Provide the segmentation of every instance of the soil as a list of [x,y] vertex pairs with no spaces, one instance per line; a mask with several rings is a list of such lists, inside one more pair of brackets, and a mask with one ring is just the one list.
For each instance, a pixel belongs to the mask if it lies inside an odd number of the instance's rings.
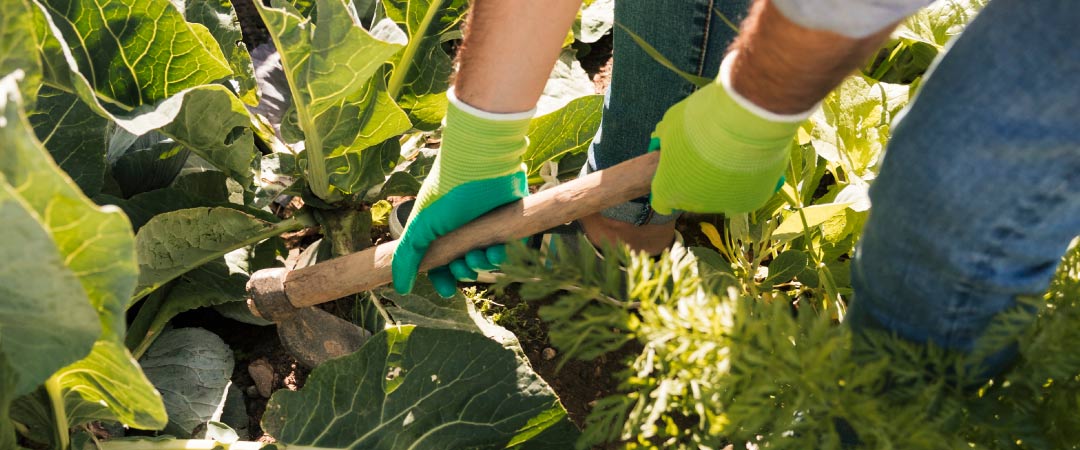
[[610,84],[613,58],[613,38],[611,33],[608,33],[592,44],[583,44],[578,47],[578,60],[595,85],[595,92],[602,95]]
[[520,309],[523,301],[512,288],[494,300],[505,306],[507,310],[520,311],[506,323],[500,323],[517,335],[522,348],[534,370],[553,388],[566,408],[572,421],[582,427],[595,401],[617,392],[617,382],[614,375],[627,367],[627,358],[631,358],[640,353],[641,347],[635,342],[630,343],[619,350],[592,361],[564,360],[551,345],[548,339],[548,327],[538,316],[539,308],[554,301],[556,297],[529,302]]

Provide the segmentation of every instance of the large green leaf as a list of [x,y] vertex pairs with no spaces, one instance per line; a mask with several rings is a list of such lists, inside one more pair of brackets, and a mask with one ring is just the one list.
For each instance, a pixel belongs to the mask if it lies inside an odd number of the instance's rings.
[[170,136],[212,164],[228,176],[238,181],[248,190],[252,187],[254,174],[258,166],[259,154],[254,145],[253,133],[250,127],[251,120],[244,105],[223,86],[206,86],[186,92],[179,110],[171,121],[160,128],[162,132]]
[[280,53],[284,71],[290,87],[297,124],[304,135],[307,158],[307,181],[316,195],[325,200],[333,199],[325,159],[331,156],[361,150],[366,146],[382,141],[364,142],[373,134],[366,124],[392,123],[395,129],[391,135],[403,132],[404,114],[379,88],[379,83],[372,80],[386,60],[401,48],[404,37],[400,32],[390,34],[385,26],[376,37],[362,28],[351,6],[342,0],[317,0],[317,18],[313,20],[304,17],[290,4],[281,0],[273,0],[270,6],[256,5]]
[[3,367],[4,371],[16,375],[15,394],[20,395],[28,393],[43,382],[55,371],[86,356],[102,330],[77,276],[67,267],[50,234],[35,212],[19,198],[14,189],[0,177],[0,219],[10,237],[9,243],[0,247],[0,295],[5,299],[0,305],[0,352],[19,362],[13,367]]
[[[86,296],[97,313],[101,334],[89,356],[62,369],[55,374],[67,402],[72,426],[81,416],[75,411],[82,407],[96,408],[129,425],[147,428],[164,426],[165,414],[159,397],[121,343],[126,325],[124,314],[137,277],[132,231],[124,215],[114,208],[99,208],[79,191],[72,181],[60,171],[31,132],[26,118],[7,102],[10,82],[5,80],[2,105],[4,126],[0,126],[0,141],[6,143],[5,151],[0,153],[0,171],[7,181],[50,231],[67,267],[78,279]],[[64,323],[83,319],[71,317],[76,311],[56,311],[54,317],[64,317]]]
[[559,159],[565,155],[583,152],[588,148],[600,124],[603,100],[602,95],[590,95],[575,99],[559,110],[536,118],[531,121],[528,133],[529,145],[524,157],[530,176],[536,175],[545,162]]
[[[824,204],[808,206],[787,216],[781,224],[773,231],[772,238],[782,240],[789,240],[803,235],[804,231],[811,231],[831,218],[844,212],[851,205],[848,203],[827,203]],[[805,217],[805,224],[802,218]]]
[[167,0],[33,0],[41,5],[53,24],[74,63],[72,69],[85,77],[97,95],[108,102],[129,109],[163,100],[186,89],[221,79],[231,74],[228,64],[206,27],[186,22],[182,14]]
[[360,153],[351,152],[328,159],[328,169],[332,185],[337,186],[344,194],[362,194],[372,187],[384,182],[398,161],[401,147],[398,139],[389,139],[380,144]]
[[[86,268],[81,264],[72,266],[66,258],[79,250],[67,240],[81,236],[92,237],[96,230],[83,228],[84,234],[67,232],[66,225],[93,227],[95,223],[113,223],[116,215],[102,210],[87,211],[82,197],[51,159],[35,138],[28,121],[20,111],[15,76],[0,79],[0,141],[5,143],[4,151],[0,153],[0,219],[8,231],[10,244],[0,246],[0,295],[5,299],[0,304],[0,360],[15,360],[10,367],[5,363],[0,366],[0,372],[5,372],[4,389],[0,394],[5,399],[0,405],[0,415],[7,415],[7,405],[14,396],[29,393],[57,370],[86,356],[102,330],[78,269]],[[59,184],[51,194],[41,191],[49,183]],[[108,239],[114,230],[103,230],[97,237]],[[77,215],[81,213],[89,213],[85,223]],[[7,438],[7,434],[0,429],[0,442]],[[27,177],[36,178],[32,183],[27,183]]]
[[0,3],[0,78],[18,70],[23,70],[24,74],[19,86],[23,97],[27,99],[32,99],[37,90],[41,80],[41,64],[37,54],[32,7],[27,0],[6,0]]
[[832,166],[842,168],[847,177],[855,177],[865,180],[872,179],[878,167],[878,163],[890,135],[890,124],[902,105],[906,103],[908,87],[876,82],[860,77],[850,77],[824,99],[821,109],[811,117],[811,141],[816,152]]
[[241,43],[243,38],[238,18],[229,0],[173,0],[173,4],[181,8],[187,21],[200,24],[206,27],[217,42],[222,53],[233,73],[231,80],[241,99],[246,103],[253,106],[257,105],[259,100],[252,61],[246,46]]
[[[436,294],[432,285],[423,276],[410,294],[400,295],[391,288],[383,288],[373,292],[387,301],[382,307],[391,318],[390,326],[397,327],[409,325],[420,327],[459,330],[482,334],[516,353],[520,371],[532,372],[516,336],[508,330],[495,324],[478,312],[471,301],[465,301],[460,297],[445,299]],[[525,442],[524,446],[515,448],[570,448],[578,435],[578,429],[568,418],[561,405],[543,415],[535,417],[515,437],[511,444],[516,445]],[[543,389],[551,389],[545,385]]]
[[288,220],[275,225],[234,209],[220,207],[212,208],[201,207],[168,212],[154,217],[140,229],[135,239],[140,271],[135,298],[151,292],[167,282],[193,269],[223,256],[229,252],[258,242],[298,226],[297,220]]
[[[113,98],[96,83],[92,65],[86,65],[80,52],[114,52],[116,37],[102,35],[110,32],[79,22],[73,22],[50,5],[41,5],[35,21],[38,26],[39,40],[48,78],[52,84],[76,94],[92,111],[114,122],[133,136],[140,136],[159,129],[177,142],[183,144],[246,187],[250,187],[258,160],[250,125],[251,121],[242,103],[224,86],[203,84],[231,73],[227,69],[210,79],[204,72],[215,66],[190,60],[191,66],[171,68],[175,82],[154,78],[147,81],[156,83],[147,92],[124,99]],[[132,21],[139,26],[153,26],[163,30],[178,19],[184,26],[176,25],[170,34],[187,36],[172,46],[161,44],[148,50],[168,56],[172,51],[187,51],[192,54],[204,53],[213,62],[223,57],[206,28],[197,24],[187,24],[171,4],[163,0],[146,2],[156,4],[164,1],[164,6],[146,6],[147,10],[159,11],[161,23],[156,25],[145,18]],[[186,50],[182,44],[202,36],[209,40],[210,48],[198,42],[197,48]],[[115,13],[117,1],[102,6]],[[85,36],[71,30],[84,28],[91,34]],[[160,64],[177,64],[179,60],[169,59]],[[72,47],[72,40],[88,39]],[[79,20],[94,22],[79,15]],[[141,41],[131,45],[141,48]],[[160,90],[162,95],[149,95]],[[93,49],[82,46],[96,44]],[[157,34],[151,42],[158,42]]]
[[387,16],[405,30],[408,36],[409,44],[394,61],[395,66],[389,88],[390,93],[409,114],[409,118],[418,129],[432,130],[438,128],[446,111],[447,102],[445,93],[449,87],[449,77],[452,71],[452,60],[440,47],[445,35],[457,29],[468,6],[467,0],[382,0],[383,5]]
[[[18,377],[15,385],[17,394],[25,394],[44,381],[52,372],[85,356],[102,331],[91,303],[95,306],[130,287],[134,267],[124,262],[131,255],[130,232],[122,215],[114,210],[99,209],[87,200],[55,164],[38,141],[20,108],[15,75],[0,79],[0,142],[4,142],[4,151],[0,153],[0,213],[12,234],[11,244],[1,247],[0,289],[5,300],[0,307],[0,351],[17,360],[19,366],[11,369]],[[98,265],[94,257],[116,258],[113,265]],[[87,242],[97,243],[93,248],[83,246]],[[67,317],[58,323],[58,317]]]
[[571,101],[578,98],[595,94],[595,85],[577,59],[575,50],[564,50],[556,62],[545,84],[544,91],[537,104],[537,115],[545,115],[564,107]]
[[[373,292],[390,302],[383,307],[390,315],[394,325],[414,325],[427,328],[442,328],[480,332],[503,329],[496,327],[489,327],[490,323],[475,311],[471,303],[458,297],[446,299],[436,295],[433,287],[425,278],[421,278],[410,294],[399,294],[391,288],[381,288]],[[505,333],[492,333],[490,337],[503,337]]]
[[109,120],[97,115],[75,95],[44,85],[37,93],[37,100],[29,117],[37,136],[58,164],[77,184],[86,195],[92,197],[100,192],[103,185],[106,168],[106,160],[107,136],[110,126]]
[[234,367],[233,353],[221,338],[209,331],[199,328],[181,328],[167,331],[160,336],[139,361],[147,376],[161,393],[169,416],[169,423],[163,431],[181,437],[191,437],[196,427],[209,421],[224,401]]
[[168,289],[168,293],[160,296],[151,296],[144,304],[132,323],[131,332],[126,342],[137,358],[142,358],[143,353],[155,342],[171,319],[180,313],[198,308],[221,305],[232,302],[243,302],[246,295],[246,284],[250,276],[244,273],[231,272],[229,267],[219,259],[203,265],[182,275],[178,281]]
[[102,195],[94,198],[100,204],[114,204],[120,207],[127,215],[133,227],[137,231],[153,217],[163,213],[184,209],[199,207],[226,207],[247,213],[267,222],[279,222],[279,218],[267,211],[257,209],[230,201],[227,182],[224,175],[216,170],[184,174],[176,178],[171,186],[140,193],[125,199]]
[[296,392],[282,390],[274,394],[263,417],[262,426],[281,443],[331,449],[482,448],[501,448],[525,439],[565,419],[565,413],[546,383],[519,361],[515,352],[480,334],[468,331],[401,326],[389,328],[375,335],[356,353],[326,362],[313,371],[304,388]]
[[143,429],[161,429],[167,422],[167,416],[160,395],[146,377],[121,341],[117,340],[99,340],[88,357],[55,373],[63,392],[69,425],[76,426],[93,421],[115,421],[131,427]]
[[584,3],[580,15],[580,25],[576,33],[579,40],[586,43],[594,43],[604,35],[611,31],[614,24],[614,0],[598,0]]

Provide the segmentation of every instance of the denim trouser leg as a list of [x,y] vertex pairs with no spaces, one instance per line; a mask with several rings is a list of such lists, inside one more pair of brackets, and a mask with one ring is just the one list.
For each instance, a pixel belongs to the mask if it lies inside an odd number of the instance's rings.
[[[929,75],[917,98],[895,128],[879,177],[870,190],[873,206],[854,265],[853,280],[856,294],[849,319],[855,329],[882,327],[909,339],[969,352],[995,314],[1016,305],[1017,296],[1039,296],[1045,291],[1070,240],[1080,232],[1080,41],[1075,34],[1075,24],[1080,15],[1080,3],[1075,0],[995,0],[975,19]],[[989,371],[996,371],[1011,357],[1005,351],[986,364]]]
[[[696,87],[659,63],[642,50],[623,30],[616,26],[614,30],[614,56],[611,84],[605,98],[602,124],[589,149],[589,160],[586,171],[603,169],[646,153],[652,131],[668,108],[693,92]],[[726,48],[737,33],[721,19],[720,14],[736,24],[744,17],[748,7],[749,0],[617,0],[615,4],[615,20],[648,42],[683,71],[710,78],[715,77]],[[607,217],[638,224],[667,222],[674,218],[654,215],[645,198],[602,212]]]

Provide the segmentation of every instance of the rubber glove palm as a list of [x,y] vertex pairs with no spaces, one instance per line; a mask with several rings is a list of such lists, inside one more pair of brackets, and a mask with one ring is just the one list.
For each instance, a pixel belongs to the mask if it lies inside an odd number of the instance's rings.
[[[447,93],[450,99],[441,149],[418,194],[413,212],[395,251],[392,262],[393,282],[396,290],[403,294],[411,291],[421,262],[430,244],[438,237],[446,234],[497,207],[520,199],[527,195],[527,177],[523,171],[522,156],[527,147],[526,135],[532,111],[516,114],[492,114],[475,109],[457,100],[452,91]],[[446,298],[455,294],[457,280],[474,281],[478,270],[492,270],[505,259],[505,247],[500,245],[471,251],[465,257],[429,271],[428,276],[438,293]]]
[[769,112],[755,105],[734,91],[729,82],[730,64],[734,57],[733,52],[724,59],[718,79],[670,108],[654,131],[654,145],[658,140],[661,153],[660,162],[653,180],[651,202],[653,209],[664,214],[670,214],[676,209],[695,212],[732,213],[749,212],[763,205],[780,187],[790,154],[789,148],[800,125],[814,110],[792,115],[782,115]]

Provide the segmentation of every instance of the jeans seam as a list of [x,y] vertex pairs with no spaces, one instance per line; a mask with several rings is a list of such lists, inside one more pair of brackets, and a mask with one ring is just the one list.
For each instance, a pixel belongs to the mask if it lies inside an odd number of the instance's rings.
[[698,64],[697,75],[702,77],[704,69],[705,63],[707,57],[712,15],[715,0],[709,0],[705,13],[705,20],[703,37]]

